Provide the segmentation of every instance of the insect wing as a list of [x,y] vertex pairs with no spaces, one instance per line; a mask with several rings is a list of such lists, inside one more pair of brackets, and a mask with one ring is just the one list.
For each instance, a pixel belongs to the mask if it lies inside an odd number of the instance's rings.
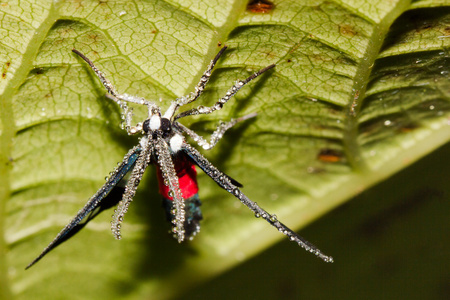
[[[102,205],[102,202],[113,189],[134,166],[141,150],[138,145],[130,150],[119,165],[113,172],[104,185],[95,193],[78,213],[61,231],[49,245],[43,250],[41,254],[30,263],[25,269],[28,269],[42,258],[54,248],[80,230],[80,223],[83,221],[88,221],[93,218],[92,216],[87,218],[94,210]],[[101,208],[101,210],[94,215],[96,215],[105,208]]]

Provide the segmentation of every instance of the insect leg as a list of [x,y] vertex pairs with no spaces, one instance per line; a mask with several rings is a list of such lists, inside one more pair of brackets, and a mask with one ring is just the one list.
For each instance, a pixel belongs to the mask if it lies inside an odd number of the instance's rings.
[[178,242],[182,242],[185,238],[184,221],[185,223],[185,202],[179,185],[179,181],[177,175],[169,148],[166,142],[160,137],[156,142],[155,148],[155,152],[157,157],[157,162],[159,166],[165,185],[169,187],[170,190],[169,195],[173,198],[174,210],[171,212],[173,216],[172,221],[173,226],[172,230],[177,236]]
[[125,214],[128,210],[129,205],[132,201],[135,194],[138,186],[147,167],[151,160],[151,154],[153,150],[152,144],[147,142],[148,143],[142,142],[144,138],[141,138],[141,145],[143,148],[138,157],[129,179],[125,187],[125,190],[121,200],[116,208],[112,217],[111,226],[111,230],[116,239],[121,239],[121,235],[120,230],[123,219]]
[[198,166],[221,187],[237,198],[252,211],[257,217],[261,217],[285,235],[292,241],[296,242],[299,246],[312,253],[326,262],[333,262],[333,258],[324,254],[315,246],[306,240],[282,223],[277,220],[276,216],[270,214],[259,206],[256,202],[251,201],[248,197],[241,192],[239,188],[230,181],[227,176],[215,167],[202,155],[194,148],[185,142],[182,147],[182,150],[195,161]]
[[150,101],[148,101],[141,97],[137,97],[132,95],[126,94],[120,94],[114,95],[110,94],[106,94],[106,97],[116,102],[123,101],[129,102],[137,104],[149,106],[147,107],[152,108],[158,109],[159,108],[157,105]]
[[[148,118],[150,119],[153,114],[160,114],[160,108],[155,104],[142,98],[126,94],[118,95],[118,97],[110,94],[104,94],[107,98],[119,103],[120,107],[123,108],[120,103],[125,103],[122,101],[125,101],[143,105],[146,105],[148,108]],[[142,131],[143,126],[143,122],[139,122],[134,127],[132,124],[132,108],[128,108],[127,105],[122,116],[123,122],[122,127],[124,123],[125,127],[122,129],[126,129],[129,135],[132,135]]]
[[236,119],[232,119],[228,122],[221,122],[217,128],[211,136],[209,142],[204,138],[182,124],[174,121],[174,125],[180,130],[184,132],[196,141],[203,149],[208,150],[212,149],[223,136],[226,131],[235,125],[239,122],[255,117],[256,117],[256,112]]
[[226,102],[240,90],[243,86],[262,74],[267,71],[275,67],[275,64],[272,64],[256,72],[243,81],[239,80],[229,89],[225,96],[218,100],[213,106],[209,107],[200,106],[187,111],[181,113],[176,116],[174,120],[188,116],[192,115],[205,114],[209,114],[217,110],[220,110]]

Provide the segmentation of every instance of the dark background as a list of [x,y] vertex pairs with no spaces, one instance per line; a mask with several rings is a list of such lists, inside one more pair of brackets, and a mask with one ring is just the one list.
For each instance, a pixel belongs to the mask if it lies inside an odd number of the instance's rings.
[[182,299],[363,299],[450,299],[450,241],[449,237],[450,221],[450,162],[450,143],[431,154],[387,180],[364,192],[301,231],[302,235],[334,257],[335,264],[327,264],[306,253],[288,241],[284,241],[209,282],[197,287],[185,295]]

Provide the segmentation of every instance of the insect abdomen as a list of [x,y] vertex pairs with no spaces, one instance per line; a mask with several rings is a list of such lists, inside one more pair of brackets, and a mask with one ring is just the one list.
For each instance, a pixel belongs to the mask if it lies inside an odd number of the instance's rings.
[[[185,236],[191,240],[200,230],[200,222],[203,218],[202,213],[200,208],[201,204],[198,194],[197,173],[194,165],[187,157],[178,155],[174,157],[174,165],[177,175],[180,189],[182,193],[185,204],[185,220],[184,224]],[[166,212],[167,221],[172,222],[173,218],[172,208],[173,210],[173,199],[170,195],[170,190],[168,186],[164,184],[164,180],[159,168],[157,168],[158,181],[159,185],[159,191],[163,199],[163,206]]]
[[[185,220],[184,225],[185,235],[188,239],[192,239],[200,230],[200,222],[203,218],[202,213],[200,208],[201,204],[198,194],[197,194],[185,200]],[[162,204],[165,210],[168,222],[172,222],[173,218],[171,211],[173,207],[173,201],[163,197],[162,200]]]

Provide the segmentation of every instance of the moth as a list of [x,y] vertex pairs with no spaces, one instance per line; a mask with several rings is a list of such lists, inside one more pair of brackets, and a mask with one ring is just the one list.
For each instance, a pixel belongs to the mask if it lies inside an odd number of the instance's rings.
[[[276,216],[269,213],[247,197],[240,189],[242,185],[238,182],[215,167],[195,148],[185,141],[187,135],[206,151],[213,148],[222,137],[226,131],[238,123],[257,116],[251,114],[226,122],[222,122],[212,134],[209,141],[196,133],[178,121],[184,117],[203,114],[209,114],[221,109],[242,87],[262,74],[275,67],[274,63],[256,72],[244,80],[237,80],[224,96],[211,107],[201,106],[177,113],[181,107],[197,100],[205,89],[215,65],[228,46],[224,46],[210,63],[193,92],[185,96],[173,100],[167,110],[163,113],[158,105],[141,97],[118,93],[115,87],[95,65],[83,54],[75,49],[71,50],[87,63],[107,90],[106,97],[118,104],[121,109],[125,128],[129,135],[140,134],[139,142],[125,156],[123,160],[113,171],[104,184],[89,200],[73,219],[69,222],[46,248],[26,268],[28,269],[74,232],[81,222],[85,222],[93,211],[101,205],[105,198],[129,172],[130,173],[122,198],[114,212],[111,224],[111,230],[116,239],[121,239],[121,224],[145,171],[150,164],[156,165],[159,182],[159,187],[165,209],[172,226],[173,235],[180,242],[194,237],[199,231],[202,217],[196,177],[196,165],[222,188],[238,199],[253,212],[255,216],[262,218],[304,249],[311,252],[326,262],[333,262],[333,258],[324,254],[317,248],[278,220]],[[148,116],[143,122],[132,125],[132,110],[127,103],[132,103],[147,106]]]

